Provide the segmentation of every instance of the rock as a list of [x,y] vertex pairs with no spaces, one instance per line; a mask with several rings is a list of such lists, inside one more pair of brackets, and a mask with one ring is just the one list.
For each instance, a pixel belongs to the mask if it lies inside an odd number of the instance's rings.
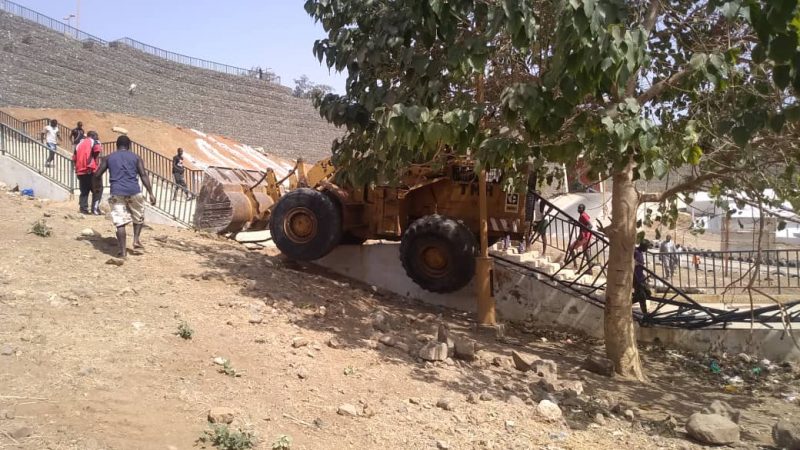
[[608,377],[613,377],[615,373],[615,367],[613,361],[605,357],[593,356],[589,356],[584,361],[582,367],[585,370]]
[[387,334],[388,335],[382,335],[378,340],[380,343],[389,347],[394,347],[397,343],[397,341],[395,337]]
[[323,318],[326,316],[327,312],[327,308],[324,306],[320,306],[316,312],[314,314],[316,318]]
[[308,341],[305,338],[301,337],[296,337],[292,339],[292,344],[291,344],[293,348],[297,348],[304,347],[308,345]]
[[15,350],[12,346],[8,345],[3,345],[0,349],[0,355],[7,356],[11,356],[15,354]]
[[327,344],[330,348],[337,349],[342,348],[343,345],[339,339],[335,337],[331,337],[328,341]]
[[94,372],[94,368],[88,366],[84,366],[79,369],[78,374],[80,376],[85,377],[90,375]]
[[321,418],[315,418],[313,422],[314,425],[318,428],[324,428],[326,424],[325,423]]
[[128,130],[122,127],[118,126],[113,126],[112,129],[113,132],[120,134],[126,135],[129,133]]
[[740,430],[738,425],[727,418],[716,414],[712,414],[694,413],[689,419],[686,425],[686,429],[689,436],[701,443],[713,445],[726,445],[738,442],[740,437]]
[[781,419],[773,427],[772,432],[772,436],[778,447],[792,450],[796,450],[800,449],[800,424],[796,423],[792,423],[785,419]]
[[216,424],[231,424],[233,421],[235,416],[235,412],[232,408],[224,407],[215,407],[210,409],[208,413],[208,422]]
[[[479,396],[474,393],[469,393],[467,396],[467,402],[473,404],[477,404],[479,399]],[[1,419],[3,417],[1,416],[0,416]]]
[[410,353],[410,347],[407,343],[400,341],[396,341],[394,347],[406,353]]
[[227,360],[225,358],[221,357],[215,357],[213,360],[214,364],[219,365],[221,366],[226,364],[227,362]]
[[304,379],[308,378],[309,375],[307,370],[303,368],[299,368],[296,373],[298,378],[300,379]]
[[421,348],[419,352],[419,357],[427,361],[443,361],[447,359],[448,355],[448,348],[446,343],[436,342],[430,342]]
[[455,407],[454,401],[452,399],[446,398],[442,398],[437,401],[436,406],[447,411],[453,411]]
[[636,420],[635,419],[635,415],[634,412],[630,409],[626,409],[623,413],[623,414],[627,420],[632,421]]
[[492,360],[491,364],[498,367],[506,367],[508,364],[508,359],[504,357],[500,356],[496,356],[492,358]]
[[716,414],[727,418],[733,422],[738,424],[740,419],[741,412],[737,410],[724,401],[718,400],[714,400],[708,408],[703,409],[703,414]]
[[90,228],[86,228],[81,231],[80,234],[83,237],[94,237],[99,236],[99,233],[94,230],[95,229]]
[[536,411],[538,415],[542,417],[548,421],[558,421],[563,418],[563,414],[560,408],[554,403],[548,400],[541,400],[536,407]]
[[513,394],[509,396],[507,400],[509,404],[519,406],[524,406],[525,404],[524,400],[517,396]]
[[581,381],[573,380],[564,380],[556,382],[556,388],[557,392],[562,392],[568,397],[578,397],[583,394],[584,390],[583,385]]
[[537,359],[531,364],[530,369],[534,372],[539,376],[545,379],[550,380],[557,380],[557,364],[551,360],[547,360]]
[[371,323],[372,327],[377,330],[386,333],[391,331],[391,326],[388,318],[385,314],[381,312],[377,312],[372,316]]
[[124,259],[118,258],[109,258],[111,259],[107,260],[105,264],[119,267],[124,265]]
[[441,440],[436,442],[437,448],[437,449],[442,450],[448,450],[451,448],[449,444],[445,441],[441,441]]
[[23,426],[23,427],[18,428],[12,432],[10,434],[12,438],[17,439],[23,439],[28,437],[32,435],[33,434],[33,430],[29,427],[27,427]]
[[476,356],[476,343],[473,341],[465,339],[456,339],[455,342],[454,356],[459,359],[467,361],[473,361]]
[[599,425],[604,426],[608,423],[605,417],[602,413],[596,413],[594,417],[594,422],[598,424]]
[[261,324],[263,321],[263,317],[259,315],[253,315],[249,318],[248,322],[251,324]]
[[489,393],[485,392],[480,394],[479,399],[482,401],[491,401],[494,399],[492,395]]
[[339,415],[353,417],[357,417],[359,414],[358,408],[351,404],[343,404],[338,407],[337,412]]
[[741,353],[737,355],[737,358],[742,362],[748,364],[752,363],[753,359],[751,356],[746,353]]
[[520,353],[516,351],[512,351],[512,359],[517,370],[524,372],[531,370],[532,365],[539,359],[537,356],[531,355],[527,355]]

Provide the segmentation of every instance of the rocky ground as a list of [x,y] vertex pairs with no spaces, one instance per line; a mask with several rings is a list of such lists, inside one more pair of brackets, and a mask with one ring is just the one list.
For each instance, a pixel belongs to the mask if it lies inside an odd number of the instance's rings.
[[[0,448],[51,449],[168,449],[213,448],[246,448],[251,440],[257,449],[469,449],[698,448],[705,442],[733,441],[736,448],[768,448],[775,445],[771,432],[778,419],[787,420],[777,436],[784,443],[798,435],[800,377],[796,368],[742,355],[692,355],[657,347],[641,349],[650,381],[643,384],[603,376],[602,343],[560,332],[522,325],[498,331],[477,329],[466,314],[432,308],[327,274],[311,266],[293,264],[265,250],[256,252],[219,238],[165,227],[144,230],[145,254],[131,257],[121,266],[107,264],[115,252],[112,226],[106,219],[78,216],[72,204],[52,204],[0,191]],[[53,233],[47,238],[28,232],[42,218]],[[210,437],[211,421],[217,422],[218,440]],[[586,371],[586,357],[594,358],[594,367]],[[693,415],[706,409],[714,415]]]

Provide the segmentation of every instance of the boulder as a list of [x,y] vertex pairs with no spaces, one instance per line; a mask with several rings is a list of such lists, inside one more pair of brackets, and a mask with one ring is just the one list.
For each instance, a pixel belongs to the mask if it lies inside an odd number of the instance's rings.
[[728,445],[738,442],[740,438],[740,430],[738,425],[726,417],[716,414],[694,413],[689,419],[686,425],[686,429],[689,436],[699,442],[704,444],[715,445]]
[[597,356],[589,356],[584,361],[582,367],[585,370],[605,376],[612,377],[615,373],[615,365],[610,359]]
[[533,365],[539,358],[534,355],[527,355],[521,353],[516,351],[512,351],[512,359],[517,370],[524,372],[530,371]]
[[476,342],[466,339],[455,339],[455,351],[454,353],[456,358],[467,361],[473,361],[476,356]]
[[235,413],[232,408],[224,407],[216,407],[209,410],[208,415],[208,422],[216,424],[230,424],[234,421]]
[[550,360],[545,360],[539,359],[532,362],[530,367],[532,371],[542,378],[549,380],[557,380],[557,365],[554,361]]
[[446,343],[438,342],[430,342],[421,348],[419,352],[419,357],[427,361],[443,361],[447,359],[448,355],[448,347]]
[[549,400],[541,400],[536,407],[536,411],[538,415],[542,417],[548,421],[558,421],[563,418],[563,414],[560,408],[556,404]]
[[727,403],[723,401],[719,400],[714,400],[708,408],[705,408],[702,412],[706,414],[716,414],[727,418],[733,422],[738,424],[740,419],[741,412],[735,409]]
[[778,447],[790,450],[800,450],[800,424],[792,423],[788,420],[782,419],[775,424],[772,430],[772,436]]

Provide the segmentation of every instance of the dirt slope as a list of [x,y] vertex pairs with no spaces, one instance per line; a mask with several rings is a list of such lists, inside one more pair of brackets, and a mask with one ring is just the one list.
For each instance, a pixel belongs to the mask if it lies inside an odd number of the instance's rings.
[[[769,395],[797,389],[797,384],[782,383],[774,389],[738,395],[723,394],[718,379],[682,360],[665,358],[665,350],[644,351],[652,383],[641,385],[612,380],[579,369],[583,357],[600,352],[599,344],[559,333],[510,329],[499,341],[493,332],[476,330],[464,315],[434,310],[293,264],[265,253],[248,252],[236,244],[192,232],[158,227],[144,231],[145,255],[131,256],[122,268],[105,264],[114,250],[112,226],[106,219],[73,217],[74,204],[51,204],[0,192],[0,387],[0,448],[46,449],[192,449],[207,426],[209,408],[230,406],[236,414],[232,427],[253,431],[259,439],[258,449],[269,449],[280,435],[292,436],[292,449],[587,449],[695,448],[688,440],[658,434],[653,423],[662,423],[671,413],[681,425],[689,415],[718,397],[743,410],[743,438],[750,444],[769,442],[769,428],[778,416],[800,421],[799,407]],[[581,381],[586,392],[573,401],[556,394],[567,421],[549,422],[535,413],[536,402],[546,394],[536,387],[538,375],[518,372],[510,364],[510,350],[519,350],[557,361],[559,379]],[[481,349],[475,362],[424,363],[400,348],[381,345],[377,339],[386,332],[409,346],[413,355],[424,341],[434,339],[439,322],[447,323],[454,335],[475,339]],[[54,233],[48,239],[29,234],[30,224],[44,217]],[[637,418],[632,422],[610,409],[625,400]],[[241,377],[223,375],[214,358],[225,357]],[[183,320],[195,331],[192,340],[184,340],[174,334]],[[342,404],[352,404],[359,417],[336,414]],[[88,226],[100,233],[99,237],[79,237]],[[592,423],[597,412],[605,414],[604,425]],[[442,398],[450,401],[447,409],[436,406]]]
[[186,129],[151,118],[132,116],[121,114],[75,109],[44,109],[9,107],[4,107],[3,110],[15,117],[24,121],[36,120],[44,118],[55,119],[69,127],[74,127],[78,121],[83,121],[85,131],[96,130],[103,142],[114,141],[120,135],[111,129],[118,127],[126,129],[131,139],[167,157],[171,158],[179,147],[184,149],[188,167],[202,169],[210,165],[260,170],[270,166],[280,173],[290,170],[293,164],[282,158],[275,156],[266,156],[252,148],[227,137],[207,134],[199,130]]

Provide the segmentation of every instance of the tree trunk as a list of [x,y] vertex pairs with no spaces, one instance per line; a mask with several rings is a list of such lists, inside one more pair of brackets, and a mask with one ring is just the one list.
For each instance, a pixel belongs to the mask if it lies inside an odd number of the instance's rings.
[[624,377],[645,380],[638,351],[632,312],[633,256],[637,236],[636,216],[639,200],[633,182],[634,163],[630,163],[625,169],[613,176],[612,223],[608,231],[610,246],[607,280],[604,329],[607,357],[614,362],[617,373]]

